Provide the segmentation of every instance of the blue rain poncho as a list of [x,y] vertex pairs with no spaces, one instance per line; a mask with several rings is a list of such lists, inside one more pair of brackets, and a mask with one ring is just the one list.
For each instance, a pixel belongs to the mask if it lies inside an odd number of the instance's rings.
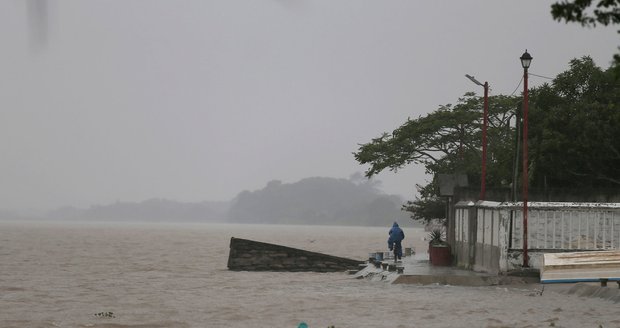
[[403,231],[395,221],[392,227],[389,231],[388,246],[390,251],[393,250],[394,246],[396,246],[396,250],[397,248],[399,254],[397,254],[398,257],[402,257],[402,248],[401,243],[405,236]]

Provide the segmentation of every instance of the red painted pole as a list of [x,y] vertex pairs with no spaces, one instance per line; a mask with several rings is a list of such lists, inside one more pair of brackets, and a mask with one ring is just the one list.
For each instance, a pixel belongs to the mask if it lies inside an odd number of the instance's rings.
[[486,188],[486,174],[487,152],[487,139],[488,117],[488,82],[484,82],[484,101],[483,118],[482,141],[482,159],[481,186],[481,190],[479,200],[485,200]]
[[528,79],[527,66],[524,69],[524,95],[523,102],[524,100],[523,109],[523,267],[529,267],[528,250]]

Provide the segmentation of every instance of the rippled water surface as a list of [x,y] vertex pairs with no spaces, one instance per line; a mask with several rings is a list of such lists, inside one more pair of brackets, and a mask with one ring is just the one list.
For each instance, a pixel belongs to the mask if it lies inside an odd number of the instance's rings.
[[[230,237],[245,238],[364,260],[371,251],[384,250],[388,228],[204,224],[73,223],[63,222],[0,222],[0,327],[95,327],[99,328],[150,327],[296,327],[301,320],[307,322],[311,328],[332,325],[339,327],[587,327],[620,327],[620,311],[617,304],[598,299],[586,299],[549,291],[540,296],[533,294],[531,288],[432,286],[398,285],[355,279],[344,273],[307,273],[229,272],[226,267]],[[413,246],[423,252],[423,231],[406,227],[406,247]]]

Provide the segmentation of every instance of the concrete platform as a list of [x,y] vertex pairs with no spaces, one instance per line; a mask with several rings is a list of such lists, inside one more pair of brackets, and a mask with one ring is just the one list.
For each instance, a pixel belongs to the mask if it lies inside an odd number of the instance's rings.
[[[539,283],[539,277],[508,276],[483,273],[453,267],[435,266],[431,265],[427,254],[418,254],[408,257],[403,257],[402,261],[397,262],[395,266],[403,268],[403,273],[399,274],[398,271],[393,271],[385,270],[382,265],[378,268],[371,262],[367,267],[357,273],[358,278],[364,278],[385,281],[395,284],[413,284],[428,285],[433,284],[450,285],[473,286],[509,285],[528,284],[535,284]],[[394,259],[385,259],[382,263],[394,264]]]

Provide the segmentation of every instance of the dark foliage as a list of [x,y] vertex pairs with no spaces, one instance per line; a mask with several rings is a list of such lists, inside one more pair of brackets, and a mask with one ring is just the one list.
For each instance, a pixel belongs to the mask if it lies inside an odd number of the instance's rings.
[[[529,151],[529,186],[540,190],[585,188],[592,189],[617,188],[620,183],[620,86],[612,67],[604,72],[588,57],[570,61],[570,69],[560,74],[549,84],[530,90],[528,147]],[[430,175],[459,173],[468,175],[470,186],[480,184],[482,98],[467,93],[455,106],[446,105],[423,117],[411,119],[390,134],[386,133],[366,144],[362,144],[354,155],[358,163],[371,165],[365,174],[370,177],[386,169],[395,171],[409,164],[423,164]],[[489,98],[489,114],[487,176],[486,183],[487,189],[503,189],[521,185],[519,140],[516,122],[520,116],[521,97],[494,96]],[[420,197],[405,204],[402,209],[411,213],[413,219],[427,221],[443,216],[443,203],[439,196],[436,179],[425,186],[419,186]]]

